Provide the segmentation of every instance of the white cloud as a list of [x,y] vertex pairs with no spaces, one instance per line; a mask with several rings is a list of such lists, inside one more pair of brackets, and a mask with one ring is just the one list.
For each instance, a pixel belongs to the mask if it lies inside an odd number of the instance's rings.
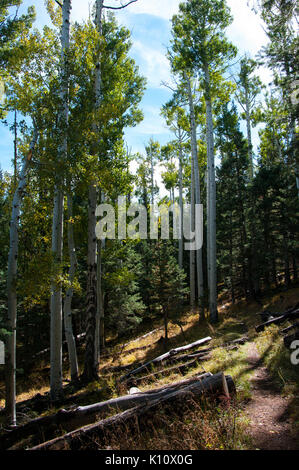
[[170,70],[169,63],[166,57],[166,52],[161,44],[161,49],[159,50],[152,48],[145,43],[137,40],[133,42],[132,52],[137,55],[142,64],[141,69],[141,73],[147,78],[149,87],[152,88],[160,87],[162,81],[169,82],[170,80]]
[[262,27],[262,21],[259,16],[254,13],[247,5],[247,0],[228,0],[227,2],[231,9],[232,16],[234,17],[234,21],[227,31],[232,41],[236,43],[240,49],[253,55],[255,55],[258,51],[265,43],[267,39],[266,35]]

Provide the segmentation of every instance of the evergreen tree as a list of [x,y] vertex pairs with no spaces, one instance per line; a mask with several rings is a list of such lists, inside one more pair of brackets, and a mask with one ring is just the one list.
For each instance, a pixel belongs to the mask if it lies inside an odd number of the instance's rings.
[[188,289],[185,284],[185,280],[186,276],[182,270],[178,265],[174,255],[174,250],[170,243],[166,241],[158,241],[153,252],[152,265],[149,279],[148,280],[150,287],[150,298],[155,307],[156,311],[162,316],[164,322],[165,342],[168,342],[168,324],[172,314],[176,314],[179,307],[188,293]]

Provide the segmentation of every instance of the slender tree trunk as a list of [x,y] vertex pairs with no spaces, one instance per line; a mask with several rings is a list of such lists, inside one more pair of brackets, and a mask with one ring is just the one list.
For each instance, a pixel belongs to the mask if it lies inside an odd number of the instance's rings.
[[[190,305],[192,310],[194,309],[195,305],[195,297],[196,299],[195,292],[195,253],[194,249],[189,251],[190,255]],[[191,216],[190,220],[191,228],[190,232],[194,232],[195,223],[194,222],[195,214],[195,210],[194,206],[195,202],[194,187],[194,169],[193,160],[191,156],[191,202],[190,200],[191,208]]]
[[[51,311],[50,356],[51,367],[50,376],[50,394],[53,401],[59,400],[62,394],[62,290],[61,286],[54,277],[51,286]],[[67,133],[69,106],[68,101],[68,54],[70,42],[70,22],[71,0],[64,0],[62,7],[61,53],[61,70],[60,74],[61,84],[60,98],[62,103],[58,118],[59,132],[61,136],[61,143],[58,149],[58,160],[65,160],[67,157]],[[64,194],[63,189],[64,179],[62,175],[58,173],[55,188],[52,233],[52,252],[56,268],[59,272],[63,251],[63,231],[64,209]]]
[[96,349],[96,330],[97,296],[97,241],[95,232],[96,220],[95,211],[96,213],[97,197],[97,188],[92,184],[89,189],[88,220],[88,257],[87,264],[88,268],[87,279],[87,300],[86,323],[86,342],[85,363],[83,376],[86,381],[91,381],[97,378]]
[[250,178],[253,179],[254,172],[253,167],[253,151],[252,140],[251,123],[250,110],[250,106],[248,92],[247,88],[246,87],[245,94],[245,102],[246,100],[245,107],[246,111],[245,112],[246,118],[247,132],[248,148],[249,164]]
[[207,225],[208,223],[209,240],[208,259],[209,257],[208,270],[209,298],[210,321],[214,322],[218,322],[217,297],[217,271],[216,248],[216,191],[215,168],[214,140],[213,127],[212,104],[210,88],[210,74],[208,65],[206,65],[204,70],[205,76],[205,91],[206,113],[207,141],[208,173],[209,191],[208,218]]
[[207,251],[206,255],[207,267],[207,272],[208,282],[209,282],[210,262],[210,254],[209,256],[210,250],[209,248],[210,244],[210,228],[208,223],[209,217],[209,204],[210,206],[209,199],[209,182],[208,167],[206,170],[205,180],[206,178],[206,202],[207,226],[206,231],[207,229]]
[[[187,87],[189,104],[190,115],[191,133],[191,139],[192,157],[194,164],[195,195],[195,203],[199,205],[201,202],[200,184],[199,171],[199,166],[198,161],[196,124],[194,106],[192,94],[190,78],[185,73],[185,78],[187,83]],[[200,318],[204,318],[204,288],[203,271],[202,248],[196,250],[197,279],[198,293],[198,301],[200,314]]]
[[233,252],[233,239],[232,220],[232,212],[230,212],[230,257],[230,273],[231,293],[231,298],[232,304],[235,304],[235,294],[234,279],[234,275]]
[[179,202],[181,218],[181,228],[180,226],[181,235],[179,241],[179,265],[182,270],[183,268],[183,255],[184,243],[183,222],[183,173],[182,169],[183,163],[183,157],[182,146],[181,133],[179,130]]
[[78,364],[76,346],[75,338],[73,333],[72,318],[72,300],[74,291],[73,284],[77,267],[77,262],[74,238],[73,221],[72,223],[73,211],[73,206],[72,195],[69,193],[67,197],[68,217],[68,243],[70,263],[69,274],[69,280],[70,286],[67,290],[64,303],[64,321],[65,333],[68,349],[69,359],[70,363],[71,379],[75,383],[78,379]]
[[97,303],[96,326],[96,345],[95,349],[96,355],[95,359],[97,366],[99,363],[101,350],[105,348],[104,333],[104,308],[102,286],[102,257],[103,241],[98,239],[97,244]]
[[[152,151],[149,152],[151,152],[150,156],[151,172],[151,203],[153,206],[154,202],[154,167]],[[171,199],[171,189],[170,191],[170,201]]]
[[[97,241],[95,232],[96,222],[96,218],[95,214],[98,195],[97,185],[95,181],[92,181],[89,188],[88,231],[88,253],[87,268],[88,272],[87,277],[87,300],[86,323],[86,346],[85,363],[83,376],[86,381],[92,381],[98,377],[97,370],[98,363],[96,326],[97,328],[97,289],[99,288],[97,282],[97,260],[97,248]],[[97,124],[96,115],[99,109],[101,101],[101,66],[100,61],[101,53],[99,44],[98,49],[98,61],[96,65],[94,90],[95,94],[95,120],[93,124],[93,131],[97,137],[99,131]],[[100,37],[102,34],[102,26],[103,0],[96,0],[96,15],[95,22],[97,31]],[[97,138],[94,147],[96,152],[97,142]]]
[[[60,284],[56,282],[56,279],[54,278],[51,285],[51,301],[50,305],[51,315],[50,340],[50,360],[51,366],[50,377],[51,399],[55,401],[59,400],[62,395],[62,289]],[[61,268],[63,244],[63,227],[64,197],[63,192],[59,187],[55,187],[55,191],[53,217],[52,238],[52,251],[55,264],[55,274],[58,275]]]
[[14,190],[15,190],[17,186],[18,172],[17,164],[18,158],[18,152],[17,145],[18,133],[17,112],[15,109],[14,118]]
[[16,425],[16,337],[17,315],[17,294],[16,290],[18,259],[18,234],[21,204],[27,182],[27,175],[30,163],[37,139],[37,129],[35,128],[28,155],[24,162],[20,175],[18,186],[15,191],[12,206],[12,211],[10,225],[10,241],[8,263],[7,284],[8,308],[7,329],[10,333],[6,339],[6,414],[8,424]]

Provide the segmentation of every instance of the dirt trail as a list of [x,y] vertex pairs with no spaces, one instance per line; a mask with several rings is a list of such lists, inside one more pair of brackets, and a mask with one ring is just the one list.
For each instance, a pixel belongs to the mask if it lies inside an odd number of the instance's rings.
[[252,399],[246,407],[245,413],[250,419],[251,423],[249,427],[249,432],[253,441],[254,448],[262,450],[299,450],[299,439],[292,435],[288,411],[290,400],[280,395],[275,388],[267,370],[261,363],[260,357],[255,344],[253,343],[249,345],[248,357],[248,361],[251,367],[255,369],[254,374],[251,380],[252,386]]

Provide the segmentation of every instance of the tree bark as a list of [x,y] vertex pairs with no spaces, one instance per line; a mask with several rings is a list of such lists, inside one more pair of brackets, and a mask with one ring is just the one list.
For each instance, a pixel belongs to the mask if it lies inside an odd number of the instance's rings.
[[248,89],[246,87],[245,92],[245,110],[246,122],[247,130],[248,150],[249,161],[250,177],[252,181],[254,173],[253,166],[253,155],[252,136],[251,127],[250,106],[248,93]]
[[96,301],[97,297],[96,260],[96,251],[97,243],[95,231],[96,221],[97,190],[95,186],[91,185],[89,189],[88,220],[89,220],[88,227],[88,256],[87,299],[86,322],[86,343],[85,360],[83,377],[86,382],[91,381],[97,378],[96,345],[96,316],[97,310]]
[[208,273],[209,295],[209,301],[210,319],[213,323],[218,321],[217,298],[217,270],[216,247],[216,192],[215,169],[214,138],[211,91],[209,68],[207,64],[204,71],[205,77],[205,92],[206,114],[207,140],[208,175],[208,195],[209,199],[208,204],[208,233],[209,237],[208,248]]
[[[195,307],[196,294],[195,289],[195,253],[194,249],[189,251],[190,261],[190,304],[192,311]],[[194,205],[195,205],[194,182],[194,169],[193,160],[191,156],[191,189],[190,187],[191,194],[191,198],[190,202],[191,206],[191,215],[190,222],[191,226],[190,228],[190,232],[194,233],[195,223],[195,209]]]
[[[89,188],[88,223],[88,235],[87,284],[87,299],[86,322],[86,349],[84,370],[83,377],[86,382],[91,381],[97,378],[98,358],[96,341],[97,311],[97,290],[99,286],[97,283],[97,241],[95,232],[96,224],[96,215],[95,217],[98,193],[96,181],[92,181]],[[98,61],[96,65],[94,90],[95,92],[95,114],[98,112],[102,98],[101,81],[102,81],[101,72],[100,56],[101,52],[99,46],[98,55]],[[102,34],[102,28],[103,0],[96,0],[96,15],[95,22],[97,31],[100,37]],[[98,136],[98,127],[95,115],[95,120],[93,124],[93,132]],[[94,143],[94,148],[96,153],[97,139]]]
[[180,268],[183,269],[183,257],[184,243],[183,222],[183,158],[182,143],[181,132],[179,129],[179,202],[181,218],[180,229],[181,234],[179,241],[179,260],[178,258]]
[[22,169],[19,178],[19,182],[14,194],[12,206],[12,210],[10,224],[10,239],[7,278],[7,304],[8,308],[7,315],[7,329],[10,333],[6,339],[6,412],[8,424],[16,425],[16,337],[17,315],[17,293],[16,289],[18,262],[18,235],[21,203],[23,198],[27,182],[27,175],[29,167],[36,144],[38,135],[37,129],[34,127],[34,132],[27,157],[24,161]]
[[75,382],[78,378],[78,364],[76,346],[75,338],[73,333],[72,318],[72,301],[74,290],[73,285],[75,277],[75,273],[77,268],[77,262],[75,244],[74,239],[73,220],[72,222],[73,212],[73,206],[72,195],[69,193],[67,197],[68,217],[68,243],[70,263],[69,274],[69,279],[70,286],[66,292],[64,304],[64,317],[65,335],[67,343],[70,364],[71,380]]
[[[50,342],[50,360],[51,364],[50,379],[50,393],[53,401],[59,400],[62,394],[62,289],[60,284],[54,276],[51,285],[51,319]],[[69,79],[68,64],[68,54],[70,42],[70,22],[71,0],[64,0],[62,7],[61,53],[61,69],[60,73],[61,87],[60,93],[61,105],[58,118],[59,132],[61,136],[61,142],[58,149],[58,161],[64,161],[67,157],[67,132],[69,108],[68,101],[68,83]],[[64,208],[64,194],[63,190],[64,176],[58,173],[55,185],[55,189],[52,232],[52,251],[57,273],[59,273],[63,250],[63,230]]]

